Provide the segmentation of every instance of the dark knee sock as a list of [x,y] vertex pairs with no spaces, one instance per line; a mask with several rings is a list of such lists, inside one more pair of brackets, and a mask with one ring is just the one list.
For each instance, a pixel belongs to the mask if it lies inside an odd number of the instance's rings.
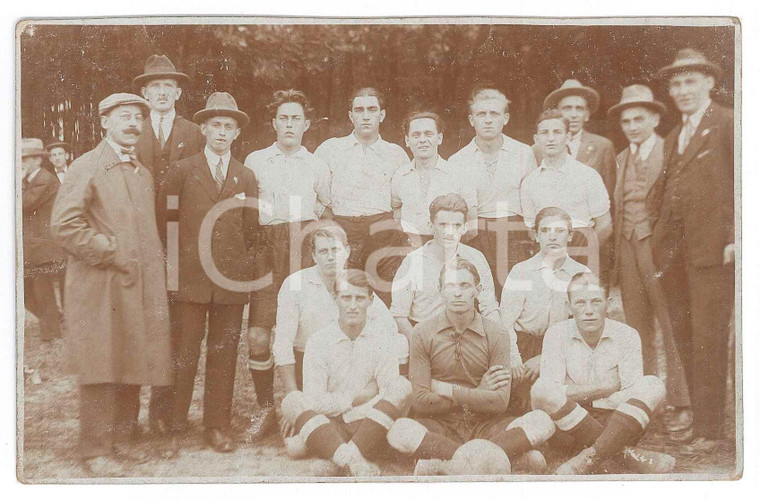
[[418,459],[439,459],[450,460],[461,444],[453,440],[442,435],[427,431],[420,445],[414,453],[414,457]]
[[401,417],[402,412],[392,404],[385,400],[381,400],[369,411],[351,440],[365,457],[371,456],[386,438],[388,432],[395,421]]
[[596,457],[600,460],[606,459],[623,450],[625,446],[634,444],[639,440],[652,413],[644,403],[636,399],[630,399],[618,407],[611,416],[606,427],[594,443],[596,451]]
[[497,434],[489,439],[505,451],[511,462],[514,461],[526,452],[533,448],[525,432],[522,428],[516,427],[514,428],[505,430]]
[[273,386],[274,376],[274,368],[272,359],[270,353],[260,355],[250,354],[248,364],[256,393],[258,404],[264,407],[272,406],[274,403]]
[[310,452],[318,457],[325,459],[331,459],[340,445],[345,442],[340,432],[335,425],[327,418],[312,411],[308,410],[300,414],[296,420],[295,428],[299,434],[305,435],[305,443],[307,448]]
[[[588,447],[592,445],[602,433],[604,427],[597,421],[584,409],[572,400],[568,400],[560,410],[550,416],[560,430],[565,432],[572,436],[575,441],[584,447]],[[571,419],[572,426],[568,428],[562,424]],[[584,416],[576,424],[573,417],[579,417]]]

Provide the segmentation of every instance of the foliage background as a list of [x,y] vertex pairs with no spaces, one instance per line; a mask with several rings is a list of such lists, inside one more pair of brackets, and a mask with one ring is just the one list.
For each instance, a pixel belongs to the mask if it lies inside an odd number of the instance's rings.
[[380,131],[385,138],[403,145],[402,120],[407,113],[429,108],[443,115],[447,127],[441,154],[446,158],[472,139],[472,130],[467,120],[467,100],[474,85],[491,84],[504,91],[511,101],[511,119],[505,133],[521,141],[532,144],[533,121],[541,110],[543,98],[568,78],[575,78],[597,89],[602,97],[600,111],[593,117],[589,129],[610,137],[621,150],[626,144],[617,127],[606,120],[606,110],[619,100],[622,87],[639,82],[651,85],[657,97],[668,105],[670,112],[659,128],[664,135],[678,117],[663,84],[655,80],[657,69],[670,63],[678,49],[688,46],[700,50],[725,70],[715,97],[722,104],[733,105],[735,37],[734,26],[713,27],[636,25],[608,26],[541,25],[423,24],[311,24],[99,25],[90,20],[84,25],[47,24],[43,21],[29,23],[19,29],[21,136],[41,138],[46,142],[57,138],[73,143],[75,157],[92,148],[101,138],[96,103],[113,92],[134,91],[131,79],[142,73],[145,60],[152,54],[166,54],[191,80],[176,108],[187,118],[203,107],[207,97],[216,90],[229,91],[252,119],[232,151],[241,160],[250,151],[268,146],[274,139],[266,107],[274,90],[293,87],[308,93],[316,112],[304,144],[312,151],[325,138],[350,133],[347,97],[356,86],[372,85],[386,93],[387,118]]

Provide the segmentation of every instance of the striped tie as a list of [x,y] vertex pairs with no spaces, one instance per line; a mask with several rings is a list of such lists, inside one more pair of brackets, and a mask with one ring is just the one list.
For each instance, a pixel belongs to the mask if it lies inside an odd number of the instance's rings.
[[223,162],[221,158],[220,158],[215,170],[214,180],[216,184],[218,191],[221,191],[225,180],[225,177],[222,170]]

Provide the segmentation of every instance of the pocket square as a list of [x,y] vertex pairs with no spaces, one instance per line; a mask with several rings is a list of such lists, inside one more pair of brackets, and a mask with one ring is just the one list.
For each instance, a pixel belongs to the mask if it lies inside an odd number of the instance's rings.
[[235,198],[241,200],[245,200],[246,198],[246,197],[245,193],[239,193],[235,195]]
[[703,157],[712,151],[709,149],[699,153],[696,157],[696,159],[699,159]]
[[703,137],[707,135],[710,131],[710,129],[705,129],[701,132],[701,136]]

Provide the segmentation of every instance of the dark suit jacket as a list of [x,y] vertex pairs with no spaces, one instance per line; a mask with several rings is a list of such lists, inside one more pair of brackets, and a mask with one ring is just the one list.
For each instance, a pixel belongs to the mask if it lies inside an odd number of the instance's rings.
[[135,146],[138,159],[144,166],[148,168],[153,176],[157,195],[160,190],[160,185],[164,179],[169,166],[173,165],[180,160],[184,159],[202,151],[205,145],[205,140],[198,125],[176,114],[169,139],[167,137],[169,156],[167,165],[163,167],[154,165],[154,147],[155,137],[149,115],[144,122],[142,132]]
[[[734,240],[734,122],[732,110],[712,103],[708,108],[682,156],[678,155],[678,138],[682,125],[676,126],[665,139],[665,167],[656,183],[652,206],[653,217],[656,222],[653,234],[653,246],[656,264],[662,269],[667,267],[667,257],[676,255],[679,246],[685,245],[687,263],[699,267],[722,265],[724,247]],[[681,224],[675,218],[675,211],[681,214],[684,237],[681,236]]]
[[[601,176],[610,197],[611,198],[616,182],[616,157],[613,144],[610,140],[602,136],[594,134],[584,130],[581,137],[581,143],[576,160],[595,169]],[[542,160],[542,155],[535,144],[532,147],[539,165]]]
[[50,229],[51,212],[59,189],[60,183],[57,177],[44,168],[41,168],[30,182],[22,181],[22,219],[24,266],[33,266],[63,259],[64,255],[63,251],[53,240]]
[[[612,281],[614,283],[621,265],[620,258],[621,241],[623,237],[623,211],[624,183],[628,162],[632,151],[627,147],[617,155],[617,168],[616,183],[613,196],[614,204],[613,220],[615,257]],[[646,202],[647,210],[650,216],[650,224],[654,225],[651,218],[655,182],[663,170],[664,160],[664,139],[657,134],[655,144],[645,163],[649,168],[645,171],[649,174],[646,180],[647,196]]]
[[[248,292],[235,291],[218,279],[212,280],[201,262],[201,256],[209,256],[203,260],[208,265],[213,263],[224,278],[238,282],[253,280],[254,253],[259,214],[255,207],[258,194],[257,182],[252,171],[233,158],[230,159],[227,178],[219,194],[203,151],[181,161],[170,168],[161,191],[159,217],[159,231],[167,249],[170,296],[176,301],[196,303],[245,304],[250,300]],[[168,222],[178,222],[178,246],[174,247],[174,242],[167,242],[167,226]],[[219,213],[216,223],[200,232],[205,219],[208,224],[213,216],[212,210],[217,211],[226,207],[230,209]],[[210,249],[200,250],[199,236],[210,238]],[[172,292],[172,273],[178,273],[178,291]],[[175,247],[178,252],[178,260],[173,261],[172,251]],[[171,262],[178,262],[179,270],[172,270]],[[176,201],[178,205],[167,207],[167,199],[171,205]],[[215,207],[220,201],[226,205]]]

